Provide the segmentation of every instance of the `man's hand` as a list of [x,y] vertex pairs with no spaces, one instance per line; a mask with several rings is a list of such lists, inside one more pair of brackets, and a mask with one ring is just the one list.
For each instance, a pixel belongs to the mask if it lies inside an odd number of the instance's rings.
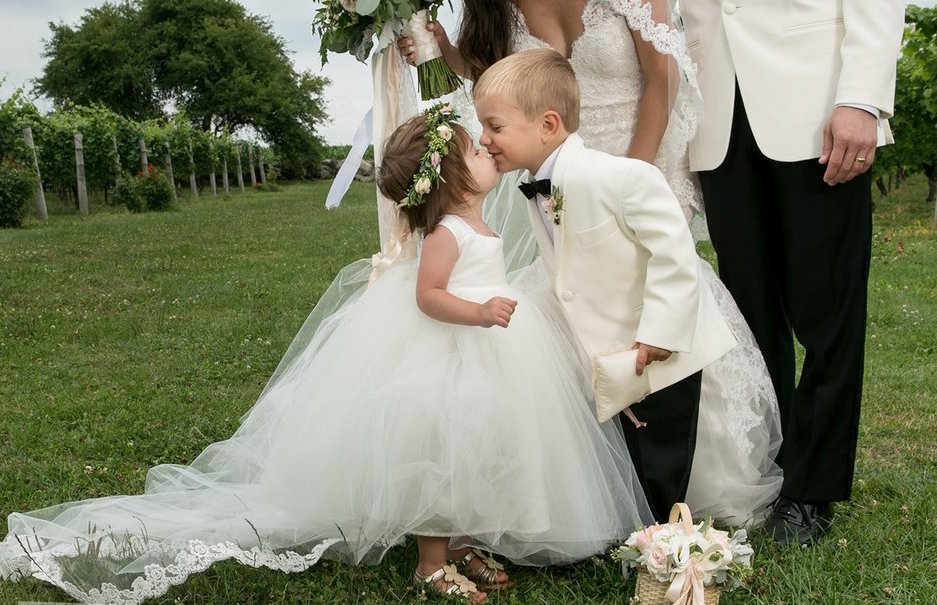
[[507,328],[518,301],[502,297],[493,297],[486,302],[479,305],[479,326],[486,327],[498,326]]
[[636,375],[641,376],[646,366],[655,361],[662,361],[666,360],[672,355],[672,351],[636,342],[632,348],[638,350],[636,365]]
[[819,163],[828,165],[823,179],[829,186],[844,183],[869,170],[874,159],[877,142],[877,118],[867,111],[854,107],[838,106],[823,129],[823,146]]

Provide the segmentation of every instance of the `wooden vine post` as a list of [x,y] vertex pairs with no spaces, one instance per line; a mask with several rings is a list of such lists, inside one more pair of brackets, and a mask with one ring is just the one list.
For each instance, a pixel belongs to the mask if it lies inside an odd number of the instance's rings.
[[121,167],[120,156],[116,136],[112,135],[112,143],[114,151],[114,178],[115,184],[119,184],[122,178],[121,171],[122,173]]
[[143,136],[140,136],[138,141],[139,145],[140,158],[141,166],[141,170],[144,175],[149,175],[149,164],[148,160],[145,140]]
[[227,195],[230,192],[229,187],[229,180],[227,158],[227,153],[225,153],[223,157],[223,173],[222,177],[224,193]]
[[257,186],[257,180],[254,167],[253,146],[249,144],[248,147],[248,161],[250,168],[251,183],[253,188]]
[[76,172],[78,199],[80,215],[88,215],[88,199],[83,152],[82,134],[79,132],[74,132],[74,138],[76,165]]
[[190,188],[192,193],[195,198],[198,198],[198,190],[192,146],[191,141],[188,141],[188,150],[190,170]]
[[264,164],[262,151],[258,146],[258,162],[261,179],[261,183],[266,186],[266,181],[265,166]]
[[171,157],[171,145],[166,141],[165,146],[164,162],[166,167],[166,177],[172,189],[173,203],[177,201],[177,197]]
[[33,139],[31,128],[28,126],[23,129],[24,141],[32,156],[37,185],[36,190],[35,206],[38,217],[42,220],[48,220],[48,214],[47,209],[37,155]]
[[217,197],[217,190],[216,171],[215,166],[214,147],[213,142],[209,142],[209,155],[211,163],[210,181],[210,185],[212,190],[212,195]]
[[245,188],[244,184],[240,150],[240,145],[239,143],[235,145],[236,154],[237,174],[237,179],[240,190],[243,194]]

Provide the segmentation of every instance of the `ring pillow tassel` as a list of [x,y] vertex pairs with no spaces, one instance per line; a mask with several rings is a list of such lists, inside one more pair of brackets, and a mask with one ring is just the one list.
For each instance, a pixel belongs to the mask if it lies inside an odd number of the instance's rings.
[[452,92],[460,85],[461,81],[444,60],[440,49],[432,32],[428,31],[426,27],[429,22],[429,16],[426,8],[415,12],[407,22],[404,33],[413,38],[415,49],[415,63],[417,67],[417,77],[422,100],[428,100],[435,99]]

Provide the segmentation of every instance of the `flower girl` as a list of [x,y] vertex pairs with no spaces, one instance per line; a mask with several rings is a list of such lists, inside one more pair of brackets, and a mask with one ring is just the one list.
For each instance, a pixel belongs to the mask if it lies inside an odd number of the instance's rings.
[[501,566],[478,549],[499,553],[516,563],[537,565],[572,562],[602,551],[652,519],[617,426],[598,424],[592,411],[585,366],[550,294],[526,293],[507,284],[500,239],[481,219],[481,202],[498,180],[493,160],[474,146],[449,105],[438,105],[401,126],[386,143],[378,183],[384,195],[395,200],[412,233],[424,235],[420,255],[393,263],[372,285],[322,322],[302,350],[276,375],[231,438],[208,446],[190,466],[162,465],[149,470],[144,494],[87,500],[9,516],[9,534],[0,545],[0,576],[10,579],[30,575],[55,584],[81,602],[135,603],[160,594],[224,558],[290,572],[306,570],[324,556],[373,564],[408,535],[416,536],[419,560],[413,579],[427,590],[461,595],[474,604],[508,583]]

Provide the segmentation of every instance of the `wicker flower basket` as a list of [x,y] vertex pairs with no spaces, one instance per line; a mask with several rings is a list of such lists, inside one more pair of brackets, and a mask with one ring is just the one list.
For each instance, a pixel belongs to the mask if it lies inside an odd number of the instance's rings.
[[[672,605],[671,601],[667,599],[665,595],[669,587],[668,583],[658,581],[651,576],[644,568],[638,570],[637,577],[636,593],[637,601],[640,605]],[[673,506],[670,514],[669,523],[675,523],[682,521],[684,531],[688,536],[693,533],[692,517],[686,504],[678,503]],[[718,605],[721,593],[721,589],[717,586],[705,586],[704,591],[704,605]]]
[[[638,599],[639,605],[673,605],[665,596],[669,584],[655,580],[649,573],[644,570],[639,570],[637,576],[637,583],[635,595]],[[719,587],[715,586],[708,586],[704,588],[704,601],[705,605],[718,605],[720,599],[721,591]]]

